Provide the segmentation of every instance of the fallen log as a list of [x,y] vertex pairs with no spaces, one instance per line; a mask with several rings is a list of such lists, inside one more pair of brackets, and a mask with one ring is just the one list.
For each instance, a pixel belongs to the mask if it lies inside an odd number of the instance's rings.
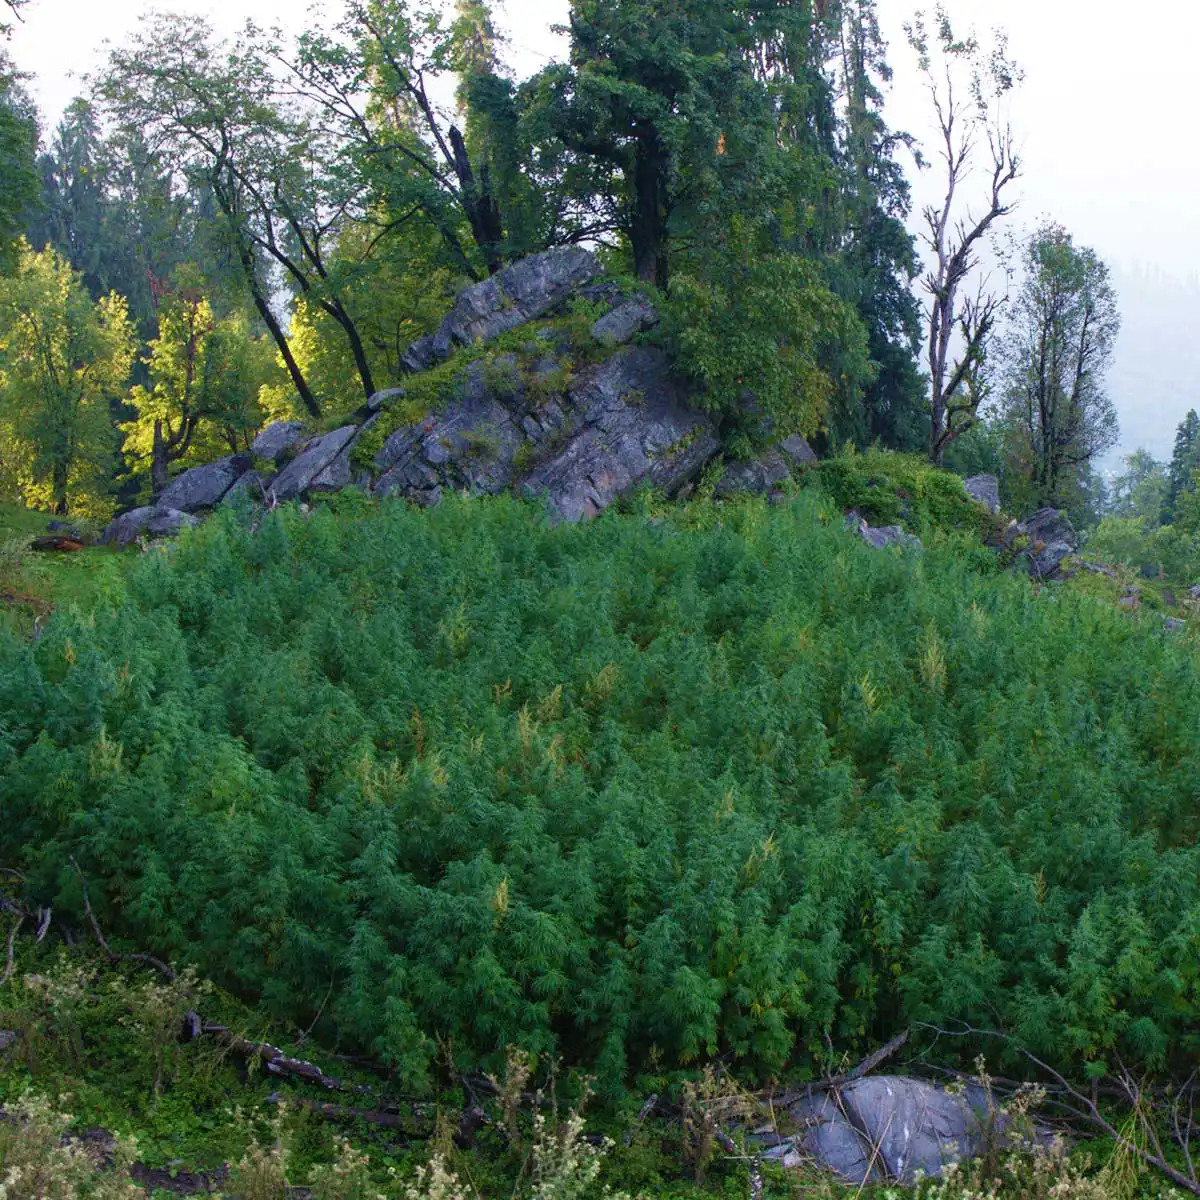
[[83,542],[68,534],[53,533],[36,537],[30,544],[30,548],[35,551],[50,552],[74,552],[83,550],[85,547]]

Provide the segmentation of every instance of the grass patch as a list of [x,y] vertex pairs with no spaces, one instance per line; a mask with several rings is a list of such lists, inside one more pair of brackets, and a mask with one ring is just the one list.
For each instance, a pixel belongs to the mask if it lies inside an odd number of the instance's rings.
[[125,565],[119,553],[109,547],[89,546],[80,551],[62,552],[38,552],[30,549],[31,540],[46,532],[53,516],[7,503],[0,503],[0,625],[20,634],[27,634],[56,607],[74,605],[86,611],[100,598],[113,593]]

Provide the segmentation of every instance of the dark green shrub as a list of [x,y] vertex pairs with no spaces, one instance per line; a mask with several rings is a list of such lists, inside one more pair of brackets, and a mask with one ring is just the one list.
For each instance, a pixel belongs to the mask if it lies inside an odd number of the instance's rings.
[[587,1067],[607,1090],[722,1054],[744,1072],[807,1072],[825,1061],[827,1038],[852,1055],[915,1020],[1002,1028],[1068,1070],[1119,1053],[1131,1067],[1162,1067],[1200,1052],[1200,684],[1190,649],[1084,597],[1035,591],[1022,577],[979,575],[952,540],[916,557],[873,551],[846,533],[829,500],[802,493],[792,505],[701,505],[650,519],[641,511],[555,528],[520,503],[450,501],[428,514],[395,503],[266,515],[230,512],[135,566],[122,604],[87,618],[60,611],[37,644],[0,634],[0,862],[24,870],[31,893],[66,914],[80,905],[68,855],[81,861],[103,926],[162,956],[188,962],[303,1028],[336,980],[318,1031],[386,1058],[419,1083],[442,1036],[464,1063],[497,1067],[510,1043]]

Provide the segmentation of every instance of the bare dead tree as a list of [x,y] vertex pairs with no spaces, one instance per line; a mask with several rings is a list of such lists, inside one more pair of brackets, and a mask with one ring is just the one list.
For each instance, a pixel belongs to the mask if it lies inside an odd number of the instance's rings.
[[[930,298],[927,308],[927,364],[931,378],[929,460],[940,465],[947,446],[974,424],[984,396],[983,375],[988,341],[1005,298],[984,276],[971,296],[963,287],[978,267],[981,244],[994,224],[1014,209],[1008,191],[1020,174],[1021,160],[1015,148],[1011,124],[999,115],[999,102],[1021,76],[1008,58],[1003,36],[997,33],[995,46],[986,56],[976,38],[956,39],[944,8],[935,9],[936,62],[930,50],[930,39],[921,13],[905,29],[929,91],[940,135],[938,155],[946,170],[946,183],[943,201],[923,208],[924,230],[920,236],[933,261],[922,285]],[[985,146],[990,170],[983,212],[964,203],[962,190]]]

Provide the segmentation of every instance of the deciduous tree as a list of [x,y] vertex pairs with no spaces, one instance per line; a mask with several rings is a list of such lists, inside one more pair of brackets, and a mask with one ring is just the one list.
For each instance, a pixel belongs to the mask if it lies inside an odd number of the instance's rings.
[[[926,312],[927,362],[930,378],[929,459],[940,465],[947,446],[974,423],[985,394],[979,385],[989,340],[1005,297],[983,278],[970,290],[986,234],[1012,210],[1011,189],[1021,170],[1010,124],[1000,113],[1001,102],[1020,77],[1001,35],[988,53],[974,36],[959,39],[944,8],[935,9],[933,47],[922,14],[905,28],[928,89],[940,137],[938,156],[945,170],[945,188],[942,202],[925,206],[923,240],[933,261],[923,283],[930,300]],[[970,207],[962,190],[978,160],[985,157],[987,183],[982,209]]]
[[171,164],[195,188],[208,190],[221,214],[230,249],[260,318],[267,327],[306,410],[319,416],[320,406],[292,353],[284,328],[272,305],[272,281],[266,265],[272,258],[292,276],[309,277],[296,263],[300,252],[280,234],[279,226],[297,227],[317,242],[316,253],[320,262],[320,237],[329,231],[323,224],[308,228],[293,185],[304,178],[310,160],[291,154],[302,131],[279,103],[279,80],[273,75],[264,44],[253,38],[231,47],[218,42],[204,18],[156,13],[125,46],[114,49],[98,85],[111,117],[128,136],[144,137],[153,152]]
[[1118,428],[1114,405],[1104,389],[1104,379],[1120,324],[1117,301],[1106,264],[1089,248],[1076,246],[1071,235],[1057,224],[1043,225],[1030,239],[1024,252],[1024,274],[1005,341],[1002,403],[1021,432],[1028,457],[1028,473],[1039,502],[1067,503],[1093,459],[1116,443]]
[[110,400],[124,390],[134,355],[134,339],[124,299],[113,293],[93,303],[79,275],[53,250],[34,252],[25,247],[15,276],[0,281],[0,444],[4,445],[6,482],[28,506],[49,507],[61,515],[81,508],[103,512],[117,438],[109,414]]

